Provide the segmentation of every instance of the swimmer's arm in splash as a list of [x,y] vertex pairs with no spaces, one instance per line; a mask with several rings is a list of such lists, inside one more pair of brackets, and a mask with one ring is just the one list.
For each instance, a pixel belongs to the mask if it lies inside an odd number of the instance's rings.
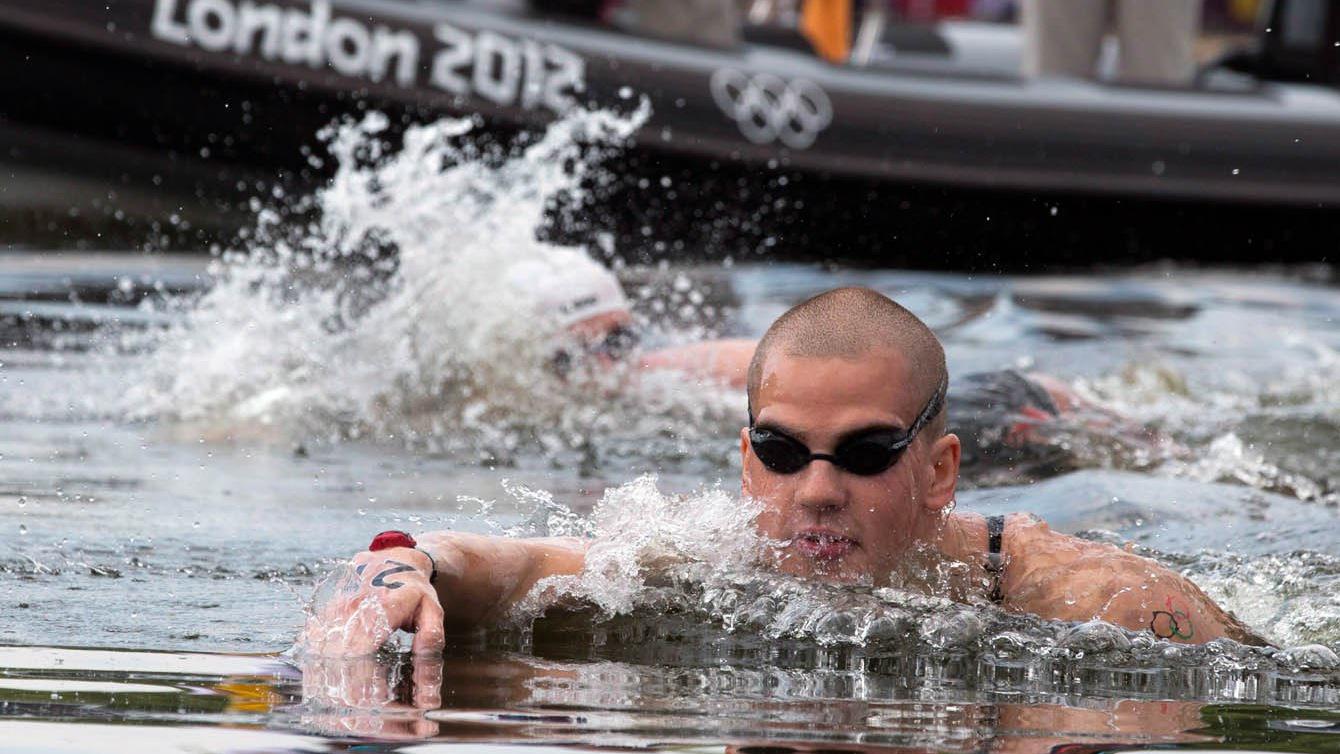
[[541,580],[553,576],[580,574],[584,565],[588,542],[572,538],[544,538],[522,539],[451,532],[436,532],[421,535],[417,540],[433,557],[437,565],[436,593],[443,607],[445,627],[458,630],[477,627],[500,619]]
[[1137,631],[1147,631],[1157,638],[1178,643],[1199,644],[1225,637],[1247,644],[1262,646],[1268,643],[1253,632],[1233,615],[1224,610],[1190,580],[1146,558],[1132,556],[1132,561],[1123,561],[1107,578],[1105,591],[1111,596],[1094,606],[1094,617]]
[[661,370],[678,372],[693,378],[706,380],[732,387],[743,387],[746,382],[748,366],[756,345],[754,340],[737,339],[710,341],[660,349],[642,354],[639,366],[645,370]]
[[[579,540],[551,539],[515,539],[440,531],[416,537],[421,551],[405,547],[361,552],[327,579],[330,588],[319,588],[299,645],[310,655],[347,657],[371,655],[384,645],[398,629],[414,633],[414,653],[440,652],[445,644],[447,630],[471,629],[499,619],[539,581],[547,577],[579,573],[584,565],[587,544]],[[434,563],[437,575],[435,583],[429,583]]]
[[1103,620],[1134,631],[1142,631],[1171,642],[1198,644],[1225,637],[1247,644],[1264,645],[1268,643],[1219,605],[1188,579],[1153,560],[1107,544],[1088,541],[1051,531],[1044,523],[1035,520],[1021,525],[1008,549],[1014,556],[1006,567],[1006,606],[1045,618],[1074,621]]

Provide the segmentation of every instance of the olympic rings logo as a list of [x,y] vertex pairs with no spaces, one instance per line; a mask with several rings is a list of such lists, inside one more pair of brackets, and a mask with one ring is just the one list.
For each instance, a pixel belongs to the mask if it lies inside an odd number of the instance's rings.
[[759,73],[751,75],[729,68],[714,71],[710,83],[713,98],[720,109],[737,123],[743,136],[755,144],[767,144],[777,141],[794,149],[805,149],[811,146],[819,134],[832,123],[833,111],[829,97],[816,83],[799,78],[788,81],[773,74]]

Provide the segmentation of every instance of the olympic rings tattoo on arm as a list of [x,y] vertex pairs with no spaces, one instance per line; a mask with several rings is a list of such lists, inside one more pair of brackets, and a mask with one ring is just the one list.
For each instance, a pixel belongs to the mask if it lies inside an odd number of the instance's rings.
[[1194,626],[1189,613],[1174,608],[1171,596],[1165,602],[1166,610],[1154,610],[1149,626],[1153,634],[1160,639],[1174,639],[1191,640],[1195,635]]

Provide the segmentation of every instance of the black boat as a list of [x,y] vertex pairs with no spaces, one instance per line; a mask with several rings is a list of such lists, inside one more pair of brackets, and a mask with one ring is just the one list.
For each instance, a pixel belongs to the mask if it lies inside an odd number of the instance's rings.
[[6,0],[0,16],[0,56],[7,71],[0,84],[0,152],[7,174],[0,205],[98,206],[107,212],[185,213],[201,199],[247,195],[277,180],[311,184],[321,177],[305,164],[316,131],[339,115],[377,107],[413,119],[475,112],[503,130],[542,124],[574,106],[626,103],[630,92],[649,98],[653,115],[636,137],[636,151],[674,164],[773,170],[869,185],[960,187],[1002,194],[1109,196],[1124,200],[1186,200],[1254,206],[1329,208],[1340,204],[1339,2],[1277,2],[1257,48],[1204,71],[1191,90],[1139,88],[1080,81],[1024,80],[1016,75],[1020,43],[1013,27],[959,22],[921,30],[877,29],[854,64],[830,65],[796,38],[746,27],[741,43],[722,47],[655,38],[525,3],[438,0]]

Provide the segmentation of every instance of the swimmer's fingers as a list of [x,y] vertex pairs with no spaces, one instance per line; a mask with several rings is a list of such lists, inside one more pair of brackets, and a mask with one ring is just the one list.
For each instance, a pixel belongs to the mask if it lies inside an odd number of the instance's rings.
[[322,656],[360,656],[373,654],[392,637],[397,629],[416,633],[414,647],[416,652],[440,652],[444,644],[443,612],[428,574],[413,564],[414,551],[362,552],[324,583],[313,599],[312,616],[304,633],[304,644],[307,650]]
[[359,657],[375,653],[392,635],[397,627],[396,605],[391,600],[383,601],[376,593],[363,595],[350,603],[341,620],[336,623],[323,653],[329,656]]
[[378,591],[365,591],[331,606],[319,621],[315,632],[309,631],[309,636],[315,634],[320,640],[309,644],[309,651],[324,657],[360,657],[373,654],[391,637],[408,612],[399,602],[403,602],[403,597]]
[[428,586],[420,600],[413,618],[413,626],[406,630],[413,630],[414,636],[412,651],[416,654],[441,654],[445,646],[444,611],[433,588]]
[[416,653],[441,652],[445,643],[443,624],[443,612],[434,589],[423,579],[416,583],[411,577],[398,590],[373,590],[366,592],[346,623],[347,629],[342,649],[346,656],[360,656],[374,653],[386,643],[398,629],[415,633],[413,648]]
[[412,683],[413,689],[411,701],[413,707],[420,710],[428,710],[439,709],[442,705],[442,688],[444,672],[444,662],[441,653],[432,654],[414,654],[413,661]]

